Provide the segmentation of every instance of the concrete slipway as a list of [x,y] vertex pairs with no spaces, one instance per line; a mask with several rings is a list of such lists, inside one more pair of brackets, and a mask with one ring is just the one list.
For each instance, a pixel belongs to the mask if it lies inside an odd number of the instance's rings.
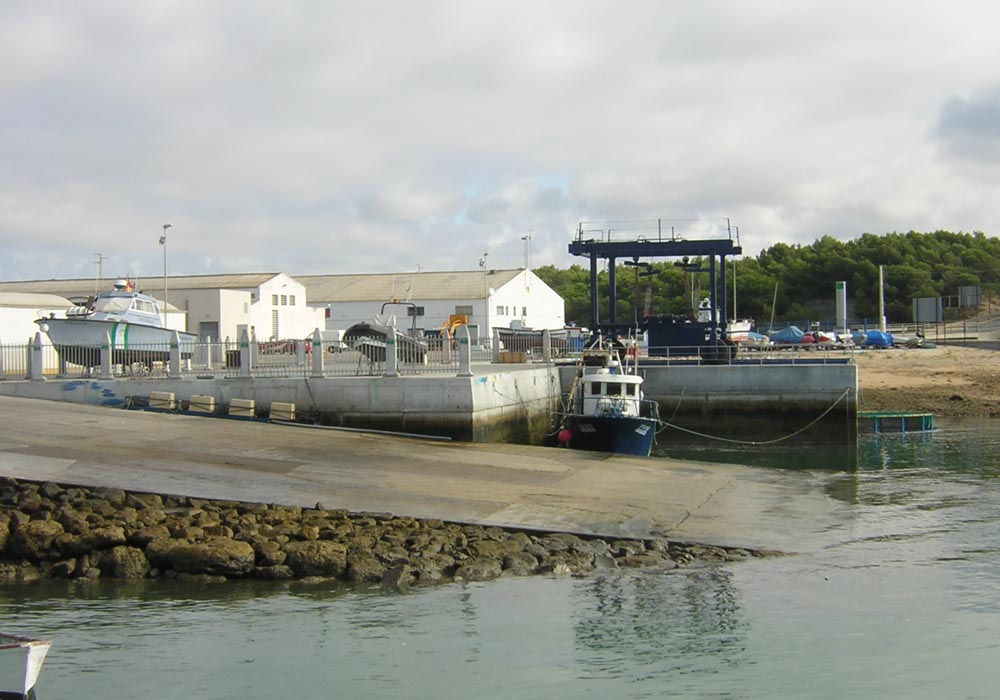
[[485,524],[634,537],[663,536],[679,541],[808,552],[834,542],[830,533],[844,526],[842,507],[824,488],[835,476],[821,472],[794,472],[653,458],[645,459],[521,445],[445,442],[189,415],[146,412],[0,396],[0,476],[211,498],[349,509]]

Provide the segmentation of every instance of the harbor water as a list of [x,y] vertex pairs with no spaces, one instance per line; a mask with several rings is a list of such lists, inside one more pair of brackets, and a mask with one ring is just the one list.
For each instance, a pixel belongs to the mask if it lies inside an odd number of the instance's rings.
[[996,698],[1000,674],[1000,421],[940,421],[934,434],[863,436],[856,452],[807,447],[700,451],[682,456],[753,464],[778,484],[789,469],[807,470],[835,507],[838,519],[820,547],[804,546],[800,554],[666,572],[620,571],[585,578],[557,577],[506,578],[493,582],[416,587],[405,593],[327,584],[240,583],[201,585],[155,581],[144,583],[55,583],[0,588],[0,629],[54,640],[37,689],[38,700],[107,699],[386,698],[662,698]]

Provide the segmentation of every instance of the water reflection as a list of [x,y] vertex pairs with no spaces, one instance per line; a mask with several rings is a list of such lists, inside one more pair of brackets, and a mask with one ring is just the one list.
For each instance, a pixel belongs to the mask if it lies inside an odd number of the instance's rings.
[[[889,697],[992,697],[994,685],[986,683],[1000,629],[1000,423],[942,422],[933,436],[880,436],[859,444],[857,467],[816,472],[817,480],[839,504],[830,546],[808,554],[671,572],[620,572],[587,579],[539,577],[413,588],[410,594],[386,593],[379,587],[252,582],[211,585],[156,581],[140,582],[45,583],[0,588],[0,616],[21,631],[55,639],[37,694],[45,700],[79,697],[133,698],[342,697],[526,698],[567,699],[600,692],[607,697],[874,697],[882,686]],[[802,447],[776,451],[785,469],[817,461]],[[779,472],[775,480],[813,477]],[[786,683],[787,693],[775,692],[775,682]]]
[[704,569],[656,574],[647,572],[636,576],[607,576],[578,584],[574,590],[573,607],[577,612],[573,623],[580,671],[586,677],[617,678],[634,674],[639,668],[645,676],[658,677],[667,676],[692,667],[692,659],[711,655],[718,662],[734,666],[744,662],[748,625],[742,618],[738,598],[729,569],[714,567]]

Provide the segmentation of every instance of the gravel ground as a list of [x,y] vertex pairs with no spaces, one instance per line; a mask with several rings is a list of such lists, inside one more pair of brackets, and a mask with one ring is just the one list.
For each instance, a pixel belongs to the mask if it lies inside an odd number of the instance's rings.
[[854,353],[859,368],[860,410],[899,410],[931,412],[938,416],[969,417],[987,417],[1000,416],[1000,352],[991,349],[957,346],[938,346],[931,349],[909,349],[865,350]]

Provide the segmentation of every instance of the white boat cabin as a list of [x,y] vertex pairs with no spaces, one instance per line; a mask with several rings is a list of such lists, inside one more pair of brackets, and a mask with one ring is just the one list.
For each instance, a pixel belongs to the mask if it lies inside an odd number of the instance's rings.
[[115,283],[113,291],[100,293],[89,306],[76,306],[66,311],[67,318],[87,318],[95,320],[133,323],[163,328],[163,319],[161,315],[161,309],[153,297],[133,291],[131,283],[119,281]]
[[642,394],[640,386],[644,378],[631,374],[622,374],[613,362],[612,367],[602,367],[589,371],[580,377],[583,406],[582,413],[586,415],[602,416],[607,415],[630,416],[639,416]]

